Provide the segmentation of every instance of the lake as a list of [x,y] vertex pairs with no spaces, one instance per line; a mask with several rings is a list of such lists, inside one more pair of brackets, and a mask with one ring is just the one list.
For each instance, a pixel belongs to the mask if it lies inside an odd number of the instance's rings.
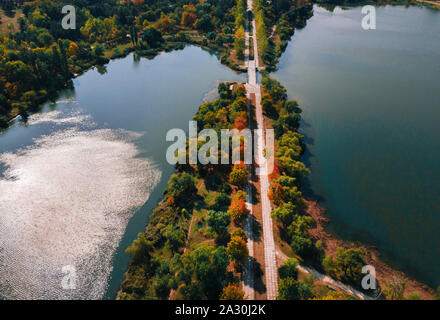
[[[131,55],[123,59],[112,61],[104,68],[90,70],[74,80],[74,89],[63,92],[56,103],[47,103],[41,112],[30,117],[27,125],[18,121],[0,136],[0,268],[0,297],[11,299],[89,299],[114,298],[126,271],[130,257],[124,251],[145,227],[150,214],[161,197],[174,168],[165,161],[166,149],[172,143],[165,140],[167,131],[172,128],[181,128],[188,132],[188,122],[196,112],[205,95],[216,88],[218,81],[245,81],[245,75],[238,75],[220,63],[216,56],[193,46],[188,46],[184,50],[161,54],[152,60],[138,59]],[[69,289],[73,282],[76,289]],[[70,282],[73,275],[76,281]]]
[[289,97],[297,100],[303,109],[303,121],[301,129],[307,138],[308,150],[304,158],[312,172],[306,183],[308,195],[320,200],[331,221],[329,229],[341,238],[376,245],[387,262],[434,287],[440,285],[440,237],[438,230],[440,223],[440,12],[426,8],[385,6],[376,8],[377,30],[365,30],[361,29],[361,7],[337,8],[332,12],[315,6],[314,15],[303,30],[297,30],[280,61],[278,71],[273,74],[288,90]]

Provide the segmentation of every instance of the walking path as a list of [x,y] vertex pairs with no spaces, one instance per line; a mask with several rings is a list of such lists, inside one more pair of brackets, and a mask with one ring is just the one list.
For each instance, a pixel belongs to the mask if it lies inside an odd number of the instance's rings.
[[[276,299],[278,290],[276,257],[275,244],[273,234],[273,229],[271,215],[271,205],[268,197],[269,183],[267,174],[259,175],[261,189],[260,192],[262,208],[263,226],[264,252],[265,270],[267,299],[272,300]],[[257,81],[257,76],[256,72],[258,67],[258,49],[255,20],[253,18],[252,23],[252,34],[254,50],[253,60],[249,60],[249,56],[245,59],[248,69],[248,79],[246,86],[248,95],[255,94],[255,109],[257,124],[257,128],[264,132],[263,115],[261,105],[261,88]],[[261,166],[267,165],[264,159],[263,153],[265,142],[264,144],[264,135],[258,135],[257,148],[256,152],[257,156],[257,163]],[[247,0],[248,11],[252,11],[253,5],[253,0]],[[247,50],[249,46],[249,32],[246,32],[246,36]],[[248,49],[245,53],[250,51]]]
[[[310,274],[314,276],[314,278],[320,281],[327,283],[344,291],[363,300],[374,300],[379,297],[374,297],[367,295],[360,291],[355,289],[351,286],[345,284],[317,271],[317,270],[311,267],[302,264],[298,264],[298,270],[304,273]],[[278,251],[277,254],[282,262],[283,262],[289,258],[282,252]]]

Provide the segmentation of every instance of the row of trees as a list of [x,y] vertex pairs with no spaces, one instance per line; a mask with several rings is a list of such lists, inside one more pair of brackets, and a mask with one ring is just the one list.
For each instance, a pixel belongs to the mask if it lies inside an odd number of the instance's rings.
[[[273,119],[273,126],[275,133],[275,160],[276,168],[270,178],[271,182],[269,193],[269,197],[275,206],[272,215],[278,223],[283,237],[287,240],[295,254],[313,263],[320,265],[325,272],[334,278],[360,286],[360,280],[364,275],[361,270],[365,263],[363,250],[358,249],[350,249],[346,250],[339,248],[334,258],[324,255],[322,241],[313,239],[308,232],[314,223],[313,218],[305,213],[306,206],[301,191],[301,180],[310,172],[300,160],[305,148],[302,135],[298,133],[302,111],[295,100],[287,100],[287,93],[284,87],[277,81],[269,77],[264,77],[262,81],[263,89],[262,104],[264,112]],[[293,267],[295,260],[288,260],[287,264],[280,269],[281,282],[279,288],[279,299],[308,299],[313,298],[309,288],[299,283],[294,276],[286,276],[288,269],[294,275],[296,274]]]
[[255,22],[256,20],[259,53],[263,61],[266,65],[267,70],[274,70],[279,57],[285,49],[288,41],[294,33],[295,28],[301,28],[305,26],[306,22],[313,14],[312,12],[313,8],[311,2],[307,0],[303,1],[273,0],[270,3],[262,0],[255,0],[254,4]]
[[[197,165],[181,164],[176,166],[176,173],[169,178],[168,186],[164,193],[164,198],[154,211],[146,231],[140,234],[127,251],[132,257],[132,261],[118,297],[122,299],[158,298],[165,299],[169,298],[171,290],[177,290],[179,297],[187,299],[244,299],[244,294],[238,283],[238,274],[248,257],[247,236],[242,228],[243,222],[249,213],[245,201],[247,196],[244,191],[249,173],[245,165],[240,162],[233,165]],[[194,118],[198,123],[198,129],[211,128],[218,130],[236,128],[238,118],[247,119],[247,104],[244,87],[236,84],[234,90],[230,89],[230,83],[222,83],[218,85],[219,97],[216,101],[202,104]],[[208,244],[188,246],[189,223],[194,211],[194,206],[206,206],[205,194],[198,191],[197,185],[202,185],[216,193],[213,203],[207,207],[201,222],[206,225],[209,237],[213,237],[214,241]],[[230,265],[235,267],[235,273],[227,270]],[[185,150],[188,157],[189,148]]]
[[246,0],[238,0],[235,9],[235,25],[234,44],[234,48],[237,59],[244,60],[245,40],[246,18],[246,14],[247,4]]

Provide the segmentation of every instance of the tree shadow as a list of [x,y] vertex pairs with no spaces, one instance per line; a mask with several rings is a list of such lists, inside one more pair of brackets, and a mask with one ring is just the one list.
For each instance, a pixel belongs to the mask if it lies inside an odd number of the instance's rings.
[[261,224],[256,220],[255,216],[252,215],[251,217],[252,221],[251,220],[252,226],[252,234],[249,238],[255,242],[259,242],[261,240],[262,228]]
[[253,265],[254,277],[254,282],[253,286],[254,290],[260,294],[264,293],[268,290],[267,289],[263,281],[263,277],[264,273],[261,267],[260,263],[259,263],[254,259],[256,258],[251,257],[251,261]]
[[255,205],[256,204],[258,203],[259,193],[258,189],[254,186],[256,185],[251,184],[250,187],[250,191],[252,196],[251,197],[251,204]]

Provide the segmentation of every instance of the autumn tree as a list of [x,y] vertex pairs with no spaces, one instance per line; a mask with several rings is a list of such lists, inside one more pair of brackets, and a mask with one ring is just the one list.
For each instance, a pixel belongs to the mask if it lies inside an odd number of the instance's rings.
[[280,184],[275,182],[270,185],[269,190],[268,196],[270,200],[272,200],[274,204],[278,206],[282,204],[284,201],[285,197],[285,193],[284,189]]
[[79,50],[79,49],[78,45],[75,42],[71,42],[69,46],[68,51],[70,56],[75,56]]
[[245,263],[249,253],[248,250],[246,243],[241,237],[235,236],[234,238],[233,236],[227,246],[226,251],[231,260],[233,260],[236,266],[240,266]]
[[246,204],[243,199],[239,199],[237,200],[233,200],[230,206],[228,211],[230,214],[232,218],[236,223],[241,224],[246,219],[250,212],[249,211],[246,206]]
[[239,163],[234,164],[233,169],[230,174],[230,183],[240,188],[244,188],[247,185],[248,181],[249,172],[248,171],[245,164],[243,162],[239,162]]
[[245,201],[247,199],[247,195],[245,191],[241,190],[239,190],[234,194],[233,199],[234,200],[240,200],[240,199]]
[[241,228],[236,228],[236,230],[235,228],[231,234],[231,237],[238,237],[242,238],[246,243],[248,239],[248,238],[245,231]]
[[224,288],[223,289],[222,294],[221,292],[220,300],[244,300],[244,294],[245,294],[243,290],[239,285],[235,284],[228,284],[228,286]]
[[144,0],[129,0],[136,6],[141,6],[144,2]]
[[188,27],[192,27],[194,24],[197,18],[197,16],[192,12],[184,11],[181,18],[181,25]]

